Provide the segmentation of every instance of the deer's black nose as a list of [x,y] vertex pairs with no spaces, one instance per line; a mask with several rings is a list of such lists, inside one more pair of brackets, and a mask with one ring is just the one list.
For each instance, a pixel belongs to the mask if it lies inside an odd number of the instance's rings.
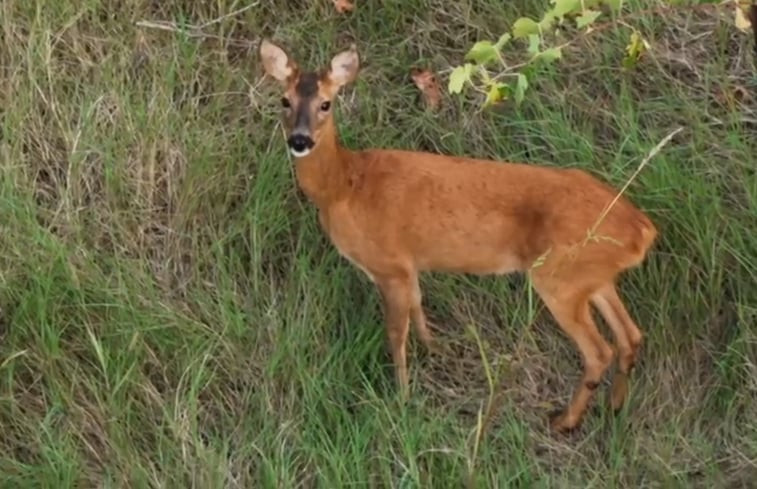
[[309,136],[300,134],[295,134],[290,136],[287,142],[290,148],[297,152],[303,152],[310,149],[314,146],[314,142]]

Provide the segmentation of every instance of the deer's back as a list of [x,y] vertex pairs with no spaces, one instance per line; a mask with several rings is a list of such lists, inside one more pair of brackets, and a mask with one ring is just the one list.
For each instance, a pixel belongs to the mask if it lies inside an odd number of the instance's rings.
[[[618,192],[585,172],[523,164],[503,163],[393,150],[373,150],[353,154],[351,169],[351,187],[347,196],[332,212],[331,225],[337,247],[349,247],[357,262],[370,261],[370,256],[381,256],[384,261],[411,260],[416,269],[436,269],[474,273],[502,273],[525,268],[549,250],[558,250],[583,240]],[[603,252],[613,259],[618,258],[618,243],[627,253],[619,259],[631,262],[641,259],[655,234],[653,224],[626,199],[621,196],[596,229],[596,234],[610,239],[591,240],[585,252],[601,258]]]

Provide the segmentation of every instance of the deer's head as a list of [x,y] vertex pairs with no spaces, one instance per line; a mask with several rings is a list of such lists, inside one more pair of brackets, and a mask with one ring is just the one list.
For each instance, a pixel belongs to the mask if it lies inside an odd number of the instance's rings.
[[302,71],[296,63],[283,49],[264,39],[260,46],[260,54],[266,73],[280,82],[284,91],[281,100],[284,125],[289,149],[294,156],[298,158],[306,156],[317,146],[325,123],[330,122],[332,117],[332,102],[341,87],[355,80],[359,67],[359,59],[355,46],[334,56],[329,66],[317,71]]

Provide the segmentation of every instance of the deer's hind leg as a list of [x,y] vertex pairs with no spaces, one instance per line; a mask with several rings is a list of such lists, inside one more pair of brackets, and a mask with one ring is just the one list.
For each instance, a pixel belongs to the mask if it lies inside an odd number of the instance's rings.
[[575,389],[570,402],[562,413],[552,419],[551,426],[557,431],[564,432],[572,430],[578,426],[605,372],[612,361],[613,350],[599,332],[591,315],[589,300],[591,289],[569,281],[557,280],[546,275],[534,278],[534,286],[560,327],[573,341],[581,354],[583,362],[583,375],[580,382]]
[[432,334],[428,326],[422,303],[422,292],[417,274],[412,279],[412,287],[410,309],[410,317],[419,339],[429,351],[433,353],[438,351]]
[[615,284],[611,282],[593,293],[591,300],[605,320],[612,331],[615,338],[618,351],[618,370],[614,376],[610,400],[611,406],[616,411],[621,408],[627,396],[628,388],[628,378],[637,358],[643,336],[637,325],[630,316],[617,292]]

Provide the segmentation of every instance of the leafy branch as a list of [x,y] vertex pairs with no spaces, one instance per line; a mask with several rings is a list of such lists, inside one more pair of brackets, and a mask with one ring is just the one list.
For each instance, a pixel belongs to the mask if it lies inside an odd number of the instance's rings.
[[[750,31],[751,25],[745,15],[747,7],[746,0],[724,0],[721,4],[701,3],[690,5],[670,5],[619,15],[624,6],[624,0],[550,0],[551,8],[545,12],[539,21],[526,17],[519,18],[513,24],[509,32],[502,34],[496,41],[480,40],[473,45],[464,57],[465,63],[455,67],[449,75],[448,88],[449,93],[460,94],[466,86],[484,95],[484,107],[499,103],[512,98],[517,106],[521,104],[529,87],[529,81],[539,67],[548,65],[561,59],[565,48],[577,42],[586,36],[621,24],[631,29],[622,62],[623,68],[632,69],[650,46],[638,30],[627,24],[629,19],[651,14],[659,14],[672,9],[712,9],[728,3],[735,7],[735,26],[744,32]],[[503,52],[514,46],[525,46],[525,56],[520,55],[521,62],[510,64],[506,61]],[[576,34],[573,38],[564,42],[557,42],[563,31],[573,30]],[[613,18],[603,23],[596,23],[603,16]],[[490,73],[493,65],[495,73]]]

